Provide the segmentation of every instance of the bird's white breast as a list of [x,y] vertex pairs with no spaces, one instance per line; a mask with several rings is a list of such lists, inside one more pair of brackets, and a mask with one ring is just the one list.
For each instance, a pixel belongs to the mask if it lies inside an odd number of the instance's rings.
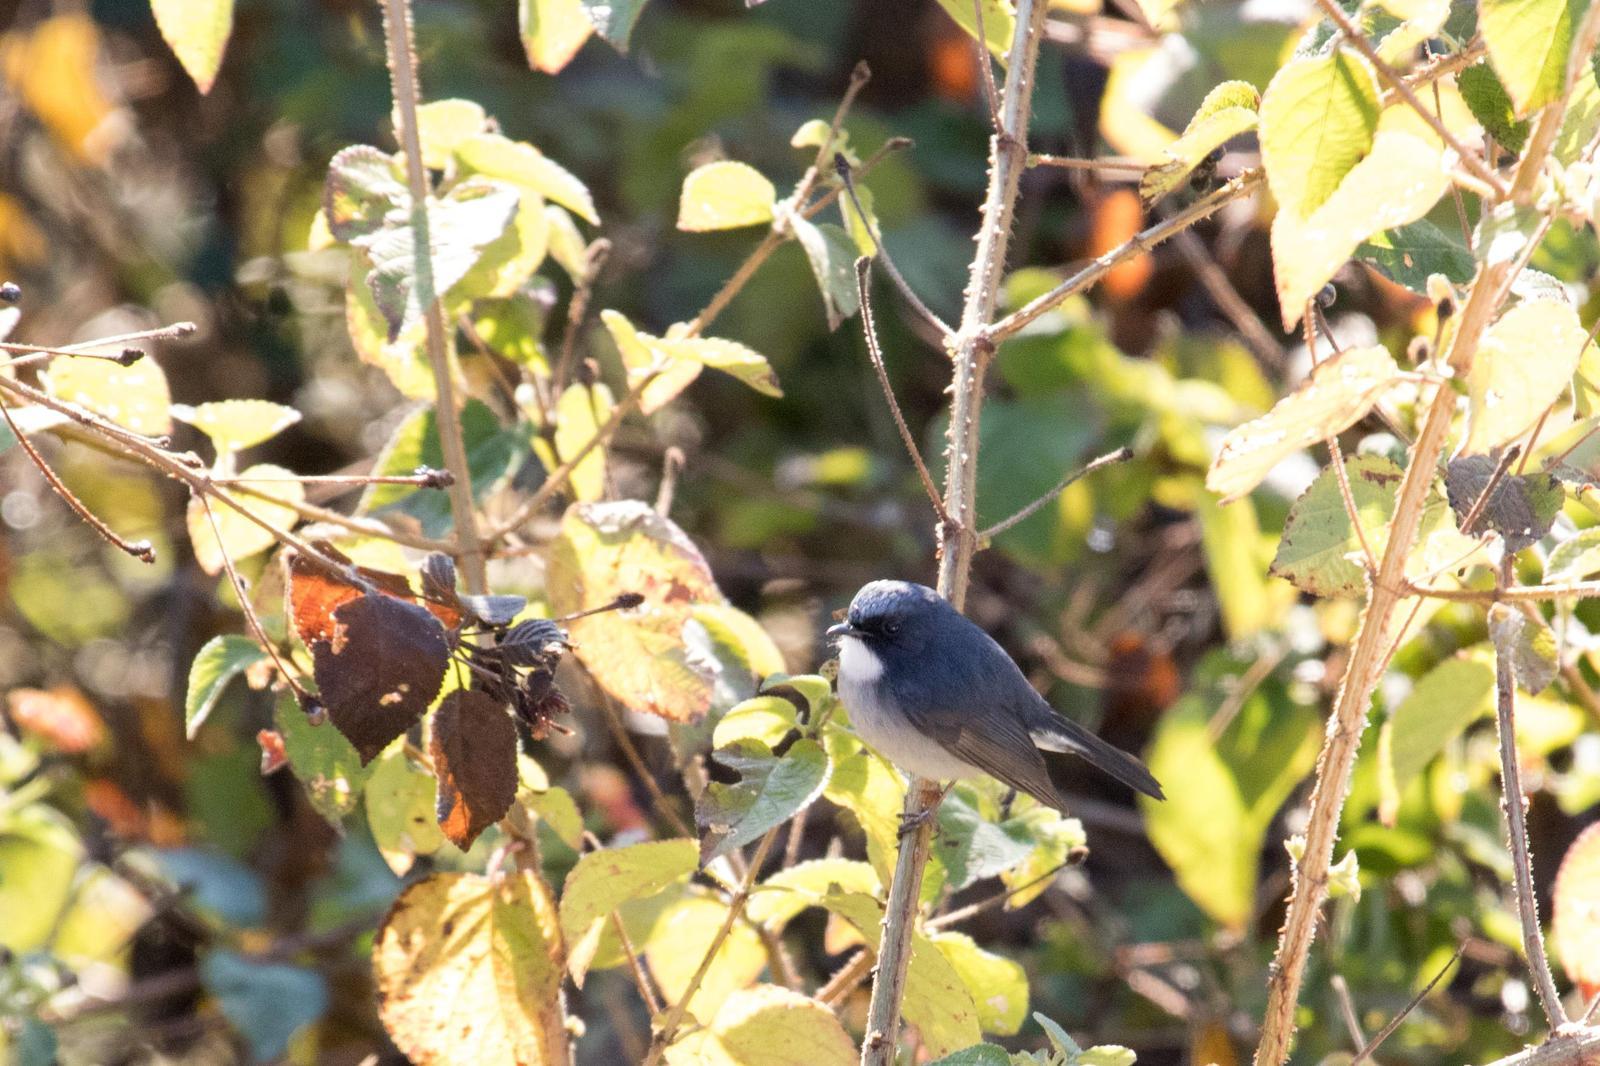
[[977,775],[979,771],[949,753],[936,741],[920,733],[903,714],[884,705],[879,684],[884,672],[883,663],[861,639],[848,637],[841,642],[839,661],[838,692],[858,733],[870,744],[899,768],[919,776],[940,780],[946,780]]

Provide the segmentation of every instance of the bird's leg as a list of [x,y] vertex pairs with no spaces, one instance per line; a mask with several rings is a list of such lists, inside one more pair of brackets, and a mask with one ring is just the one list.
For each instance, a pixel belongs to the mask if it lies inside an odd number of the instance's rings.
[[953,786],[955,781],[951,781],[944,784],[936,800],[930,805],[919,812],[912,814],[902,812],[897,837],[902,840],[908,835],[916,831],[931,818],[935,816],[943,800]]

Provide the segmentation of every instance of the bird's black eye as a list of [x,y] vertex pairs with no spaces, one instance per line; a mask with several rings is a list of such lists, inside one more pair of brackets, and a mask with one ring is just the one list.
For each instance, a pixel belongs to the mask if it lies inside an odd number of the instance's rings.
[[899,620],[891,619],[883,622],[881,628],[884,633],[891,636],[897,634],[901,628],[901,623]]

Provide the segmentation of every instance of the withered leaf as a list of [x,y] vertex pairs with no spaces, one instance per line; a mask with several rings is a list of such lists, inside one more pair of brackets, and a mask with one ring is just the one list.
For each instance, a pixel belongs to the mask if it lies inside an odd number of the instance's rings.
[[496,628],[508,625],[526,608],[527,602],[525,597],[518,595],[469,595],[461,598],[466,609],[480,624]]
[[530,619],[511,627],[498,641],[496,647],[508,663],[516,667],[553,666],[567,645],[567,635],[555,622],[545,619]]
[[517,731],[502,702],[482,691],[468,690],[449,693],[433,717],[430,751],[438,783],[436,818],[446,837],[465,851],[483,830],[503,817],[514,799],[517,786]]
[[[349,558],[325,541],[318,541],[313,544],[325,555],[347,567],[347,574],[332,570],[319,560],[294,552],[286,553],[289,612],[296,632],[307,646],[332,639],[334,613],[340,606],[368,593],[356,579],[367,582],[376,591],[414,603],[417,597],[405,576],[355,565]],[[446,602],[426,604],[428,608],[446,628],[455,629],[460,625],[462,615],[459,609]]]
[[312,642],[315,678],[333,724],[355,745],[364,766],[420,718],[440,690],[450,654],[444,627],[427,609],[387,595],[362,595],[333,609],[330,639]]
[[1564,502],[1564,493],[1558,479],[1546,473],[1503,476],[1474,521],[1474,529],[1465,529],[1466,519],[1487,487],[1497,464],[1496,457],[1485,455],[1457,457],[1448,464],[1445,480],[1449,501],[1463,526],[1463,532],[1472,535],[1490,529],[1500,534],[1508,551],[1517,552],[1537,542],[1548,533]]
[[460,601],[456,588],[457,573],[455,564],[451,557],[443,553],[434,552],[426,556],[420,569],[423,596],[429,600],[458,609]]

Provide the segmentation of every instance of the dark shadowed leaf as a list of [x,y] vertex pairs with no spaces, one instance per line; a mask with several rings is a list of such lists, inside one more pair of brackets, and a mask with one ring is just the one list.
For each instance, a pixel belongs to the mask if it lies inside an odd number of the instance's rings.
[[1520,154],[1530,131],[1530,123],[1525,119],[1516,119],[1513,102],[1492,66],[1487,63],[1479,63],[1464,69],[1457,77],[1457,84],[1463,98],[1473,115],[1496,142],[1514,154]]
[[[1502,477],[1474,523],[1474,529],[1462,529],[1468,534],[1490,530],[1498,532],[1511,552],[1519,551],[1543,538],[1548,532],[1564,501],[1563,489],[1558,479],[1548,474],[1534,473],[1521,475],[1509,474]],[[1462,525],[1487,487],[1497,463],[1492,456],[1475,455],[1456,458],[1449,463],[1445,480],[1450,503]]]
[[451,557],[441,552],[433,552],[426,556],[420,569],[421,584],[423,595],[428,599],[453,606],[459,605],[459,598],[456,587],[457,575],[455,563]]
[[485,626],[497,628],[509,625],[527,606],[527,598],[519,595],[468,595],[460,598],[464,605],[476,621]]
[[450,652],[444,629],[428,610],[386,595],[364,595],[334,609],[331,639],[312,644],[314,675],[333,724],[355,745],[365,765],[420,718],[440,690]]
[[561,654],[566,649],[566,634],[555,622],[545,619],[530,619],[512,626],[498,640],[496,647],[509,664],[519,667],[532,667]]
[[712,758],[723,772],[738,775],[733,783],[720,783],[714,774],[696,807],[696,822],[702,834],[701,863],[750,842],[804,809],[821,793],[829,774],[829,759],[816,741],[801,738],[779,757],[760,741],[747,738],[714,753]]
[[447,839],[465,851],[483,830],[503,817],[515,797],[517,785],[517,737],[515,727],[503,704],[480,690],[455,691],[446,696],[434,716],[429,748],[438,780],[437,820]]

